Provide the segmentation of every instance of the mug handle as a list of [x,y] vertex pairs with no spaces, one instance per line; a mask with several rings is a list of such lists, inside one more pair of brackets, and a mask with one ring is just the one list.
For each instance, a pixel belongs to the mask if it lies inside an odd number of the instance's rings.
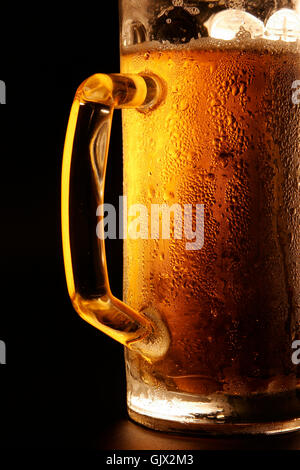
[[139,353],[148,361],[153,362],[162,358],[168,349],[170,342],[169,332],[156,309],[151,307],[139,313],[112,295],[110,288],[107,270],[103,223],[101,229],[101,235],[99,240],[99,225],[96,221],[97,208],[104,203],[104,190],[107,159],[111,127],[114,108],[126,108],[151,109],[158,105],[162,98],[163,88],[159,78],[149,74],[136,75],[132,74],[95,74],[83,82],[77,90],[71,110],[65,140],[62,169],[61,190],[61,215],[63,251],[65,271],[69,295],[75,309],[84,320],[129,348]]

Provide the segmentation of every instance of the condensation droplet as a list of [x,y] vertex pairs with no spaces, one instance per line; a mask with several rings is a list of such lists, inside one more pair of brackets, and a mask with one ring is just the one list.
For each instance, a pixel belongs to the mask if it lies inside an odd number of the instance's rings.
[[179,107],[180,110],[183,111],[187,110],[189,106],[188,102],[186,102],[183,100],[181,100],[178,107]]
[[153,186],[151,186],[153,185],[149,186],[148,191],[148,197],[153,198],[155,195],[155,190]]
[[238,94],[239,90],[237,86],[235,85],[233,85],[231,91],[233,96],[236,96]]

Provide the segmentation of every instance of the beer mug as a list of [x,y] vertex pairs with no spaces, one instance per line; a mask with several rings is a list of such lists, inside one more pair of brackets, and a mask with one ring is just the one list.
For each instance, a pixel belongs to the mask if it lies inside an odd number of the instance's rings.
[[[300,134],[300,7],[297,1],[276,1],[120,0],[121,73],[109,74],[96,73],[79,85],[72,107],[66,136],[62,173],[62,226],[64,261],[69,294],[75,309],[83,319],[125,346],[128,414],[133,420],[150,428],[168,431],[219,434],[266,434],[292,431],[300,428],[300,224],[300,168],[299,164]],[[117,212],[103,201],[107,155],[114,109],[122,109],[124,193],[121,197],[120,232],[117,236],[112,216]],[[123,300],[117,299],[110,291],[105,254],[105,237],[122,237],[124,251]]]

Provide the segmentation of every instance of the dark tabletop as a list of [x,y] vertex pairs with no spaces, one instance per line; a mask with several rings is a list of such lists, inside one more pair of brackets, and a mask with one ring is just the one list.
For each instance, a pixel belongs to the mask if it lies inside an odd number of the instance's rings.
[[79,363],[77,369],[70,368],[64,372],[60,369],[55,373],[54,369],[44,370],[18,370],[12,375],[6,375],[6,380],[2,385],[2,397],[1,426],[0,447],[12,448],[85,449],[107,451],[116,450],[205,450],[209,451],[220,450],[264,450],[268,451],[283,450],[300,450],[300,432],[274,436],[208,437],[181,435],[155,431],[136,424],[128,418],[125,403],[125,378],[123,368],[119,366],[118,373],[112,374],[111,370],[117,367],[122,358],[122,352],[117,348],[106,367],[91,368]]
[[300,432],[278,436],[248,437],[228,437],[224,438],[208,437],[192,437],[153,431],[136,424],[127,419],[121,419],[110,424],[106,424],[105,428],[99,433],[91,444],[95,448],[99,448],[107,450],[115,449],[124,450],[219,450],[300,450]]

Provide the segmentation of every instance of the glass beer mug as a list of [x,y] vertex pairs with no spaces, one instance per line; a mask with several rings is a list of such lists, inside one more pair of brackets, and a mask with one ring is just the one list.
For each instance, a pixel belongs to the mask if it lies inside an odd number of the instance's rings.
[[[297,0],[282,1],[188,0],[120,0],[121,74],[96,74],[82,82],[76,93],[67,129],[62,172],[62,226],[65,269],[69,293],[74,307],[81,317],[125,346],[128,413],[133,420],[154,429],[218,434],[287,432],[300,428],[300,168],[299,163],[300,119],[300,5]],[[122,234],[124,250],[123,301],[117,299],[110,291],[105,255],[106,211],[103,199],[106,164],[112,117],[114,108],[122,110],[124,183]]]

